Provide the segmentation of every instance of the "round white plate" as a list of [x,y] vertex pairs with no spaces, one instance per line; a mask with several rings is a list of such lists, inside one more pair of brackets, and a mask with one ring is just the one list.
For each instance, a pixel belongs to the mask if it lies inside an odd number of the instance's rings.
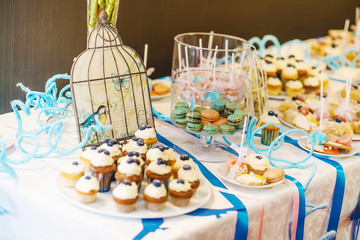
[[[322,156],[328,157],[337,158],[347,157],[355,155],[358,151],[357,147],[353,145],[353,149],[350,151],[338,150],[340,151],[338,155],[333,155],[329,154],[321,153],[314,151],[313,150],[313,155]],[[298,142],[299,146],[305,150],[309,152],[310,150],[311,149],[307,148],[307,142],[308,138],[307,137],[303,137],[298,140]]]
[[7,130],[1,128],[0,131],[0,137],[4,142],[6,146],[6,148],[10,148],[11,147],[15,144],[16,138],[14,134],[17,131],[12,132],[12,133]]
[[355,141],[359,141],[360,139],[360,134],[354,133],[352,140]]
[[[171,88],[171,81],[165,80],[152,80],[150,83],[150,89],[152,89],[152,85],[156,83],[161,83]],[[171,91],[167,94],[161,95],[151,96],[152,101],[153,100],[157,100],[167,97],[171,96]]]
[[281,91],[279,95],[270,95],[270,94],[268,95],[269,99],[278,100],[285,100],[289,97],[287,96],[285,91]]
[[259,189],[270,188],[281,184],[284,180],[284,179],[280,181],[273,183],[260,186],[253,186],[249,185],[241,184],[235,181],[235,179],[228,178],[227,175],[227,170],[225,165],[223,165],[218,168],[218,172],[221,178],[226,181],[228,182],[244,188]]
[[112,183],[112,187],[110,191],[105,193],[98,193],[96,201],[92,203],[86,204],[76,201],[76,193],[74,188],[70,188],[66,187],[61,184],[60,177],[57,180],[57,187],[59,191],[61,196],[67,201],[73,205],[84,210],[98,214],[116,217],[129,218],[144,219],[155,218],[164,218],[177,216],[185,214],[193,211],[199,208],[209,201],[211,196],[212,192],[210,188],[206,183],[205,179],[201,179],[200,185],[195,194],[191,199],[189,205],[185,207],[177,207],[171,204],[170,199],[166,202],[164,210],[157,212],[150,211],[145,208],[145,203],[143,199],[142,194],[144,188],[145,182],[142,183],[142,187],[140,191],[140,195],[138,200],[136,203],[136,210],[132,212],[128,213],[122,213],[117,211],[116,204],[112,197],[112,190],[116,185],[115,181]]

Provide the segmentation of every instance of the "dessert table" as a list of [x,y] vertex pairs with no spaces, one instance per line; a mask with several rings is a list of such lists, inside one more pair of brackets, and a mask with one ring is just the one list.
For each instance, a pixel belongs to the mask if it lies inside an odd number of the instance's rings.
[[[200,161],[199,168],[212,193],[210,200],[198,211],[176,217],[153,219],[136,219],[112,217],[94,213],[78,208],[63,198],[57,186],[57,180],[61,169],[64,164],[80,157],[81,149],[66,156],[51,155],[45,158],[33,159],[25,164],[13,165],[19,180],[15,181],[6,175],[0,175],[0,205],[7,210],[0,218],[0,239],[93,239],[97,238],[118,239],[213,239],[318,239],[328,232],[329,217],[332,211],[336,211],[335,204],[340,202],[341,212],[336,237],[338,239],[352,239],[354,223],[350,218],[358,203],[360,191],[360,155],[344,158],[337,158],[332,165],[328,162],[313,156],[308,160],[316,162],[316,172],[305,192],[305,199],[301,200],[301,192],[311,174],[312,169],[285,169],[287,177],[282,184],[270,188],[258,189],[241,187],[223,181],[218,170],[227,160],[236,158],[231,152],[224,151],[212,159],[206,159],[200,154],[192,156]],[[186,150],[198,141],[196,137],[180,130],[170,124],[155,118],[156,129],[159,135],[158,139],[165,139],[170,148]],[[274,157],[282,157],[292,161],[297,161],[305,157],[307,152],[298,147],[291,139],[297,139],[298,135],[290,135],[281,148],[273,153]],[[2,133],[15,136],[17,125],[13,112],[0,115]],[[170,108],[169,97],[153,102],[153,106],[157,111],[168,114]],[[303,236],[301,230],[301,217],[296,217],[304,211],[304,203],[322,207],[312,212],[307,212],[303,226]],[[345,177],[344,196],[333,194],[342,192],[335,188],[342,167]],[[24,123],[24,129],[30,129],[37,114],[32,114]],[[9,156],[16,159],[21,157],[12,146],[8,151]],[[71,141],[63,141],[59,147],[66,149],[73,147]],[[240,134],[229,138],[235,143],[240,144]],[[330,85],[334,88],[343,83],[332,81]],[[306,212],[311,209],[310,205],[305,208]],[[221,180],[221,185],[213,183]],[[236,207],[230,202],[237,202]],[[274,107],[277,102],[271,102]],[[259,136],[254,140],[259,142]],[[353,143],[359,147],[359,143]],[[42,141],[46,141],[45,136]]]

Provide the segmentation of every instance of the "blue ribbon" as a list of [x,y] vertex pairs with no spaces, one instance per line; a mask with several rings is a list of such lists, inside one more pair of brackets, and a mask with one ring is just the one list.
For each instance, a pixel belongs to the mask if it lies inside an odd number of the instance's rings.
[[141,232],[134,237],[134,240],[143,239],[147,234],[151,232],[155,232],[158,228],[159,229],[165,230],[167,228],[160,228],[161,224],[163,224],[164,220],[162,218],[158,218],[156,219],[142,219],[143,228]]
[[353,221],[352,232],[352,238],[350,239],[358,239],[358,235],[360,224],[360,196],[354,213],[351,215],[350,220]]

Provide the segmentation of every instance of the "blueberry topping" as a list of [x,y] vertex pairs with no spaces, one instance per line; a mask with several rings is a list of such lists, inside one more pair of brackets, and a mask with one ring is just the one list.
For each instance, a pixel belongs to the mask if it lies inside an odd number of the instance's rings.
[[92,150],[96,150],[98,148],[95,146],[91,146],[90,150],[91,149]]
[[105,155],[110,155],[110,152],[106,150],[103,151]]
[[185,170],[191,170],[191,166],[189,165],[184,165],[183,168]]
[[132,157],[134,155],[133,152],[129,152],[126,154],[130,157]]
[[142,131],[145,130],[146,127],[144,126],[140,126],[140,128],[138,128]]
[[255,157],[259,160],[263,159],[263,157],[259,155],[258,155]]
[[129,164],[131,164],[132,163],[134,159],[130,158],[127,160],[128,165]]
[[153,180],[152,184],[156,187],[160,187],[162,183],[160,180]]
[[353,85],[351,86],[355,89],[358,89],[358,86],[357,85]]
[[265,59],[266,64],[272,64],[272,61],[266,60]]
[[140,165],[140,161],[137,159],[135,159],[134,162],[138,165]]
[[331,47],[334,48],[336,48],[336,44],[332,43]]
[[276,114],[272,111],[269,111],[268,114],[270,116],[274,116]]
[[284,57],[278,57],[277,60],[285,60]]
[[162,158],[158,158],[157,160],[157,164],[160,165],[168,165],[168,162],[163,160]]
[[128,153],[128,156],[131,156],[129,157],[134,156],[138,157],[141,155],[139,153],[135,151],[132,151]]
[[264,56],[267,57],[273,58],[273,55],[269,54],[268,54]]
[[126,185],[131,186],[131,182],[129,180],[125,179],[122,183]]
[[105,143],[109,143],[107,142],[111,139],[107,139],[103,142]]
[[164,147],[165,150],[169,150],[169,147],[165,146]]
[[75,161],[71,163],[73,164],[72,165],[76,166],[80,164],[76,161]]
[[312,69],[316,69],[316,66],[312,66],[311,70]]
[[85,176],[86,181],[87,180],[90,180],[92,178],[89,176]]
[[298,106],[297,110],[298,109],[299,111],[302,107],[303,106]]
[[98,153],[102,153],[104,150],[105,149],[100,149],[99,148]]
[[338,123],[341,123],[342,121],[343,120],[339,117],[334,120]]
[[146,125],[147,130],[148,129],[152,128],[150,125]]
[[138,146],[144,146],[144,140],[143,139],[139,139],[137,142]]
[[108,141],[107,144],[107,146],[112,147],[114,144],[110,141]]
[[185,183],[183,179],[179,179],[178,178],[177,183],[182,184],[184,184]]
[[278,117],[278,114],[274,114],[275,117]]
[[295,96],[293,97],[292,98],[293,101],[295,101],[299,99]]
[[179,157],[181,158],[179,159],[184,161],[189,160],[189,156],[187,155],[182,155]]
[[295,55],[289,55],[288,58],[295,58]]
[[295,66],[291,64],[287,64],[287,67],[290,67],[295,68]]
[[161,145],[157,148],[162,152],[165,150],[164,146]]

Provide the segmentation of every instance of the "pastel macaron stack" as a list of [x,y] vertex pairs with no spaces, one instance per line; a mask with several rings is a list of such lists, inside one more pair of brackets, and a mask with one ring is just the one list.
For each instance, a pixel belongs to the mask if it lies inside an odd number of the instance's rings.
[[226,135],[230,135],[234,133],[235,133],[236,129],[236,127],[228,124],[223,124],[222,126],[221,124],[219,128],[221,133]]
[[238,114],[233,114],[229,115],[227,119],[228,123],[228,125],[234,126],[237,130],[238,129],[242,127],[243,127],[243,123],[244,121],[242,116]]
[[224,110],[227,103],[227,101],[223,99],[219,98],[215,100],[214,105],[214,110],[218,111],[221,115],[222,114]]
[[234,103],[234,102],[232,103],[227,103],[225,107],[224,114],[226,118],[228,116],[234,114],[235,110],[241,109],[241,105],[238,103]]
[[202,115],[201,113],[194,111],[189,111],[186,116],[187,122],[187,124],[186,129],[191,132],[197,133],[201,131],[202,129],[201,121]]

